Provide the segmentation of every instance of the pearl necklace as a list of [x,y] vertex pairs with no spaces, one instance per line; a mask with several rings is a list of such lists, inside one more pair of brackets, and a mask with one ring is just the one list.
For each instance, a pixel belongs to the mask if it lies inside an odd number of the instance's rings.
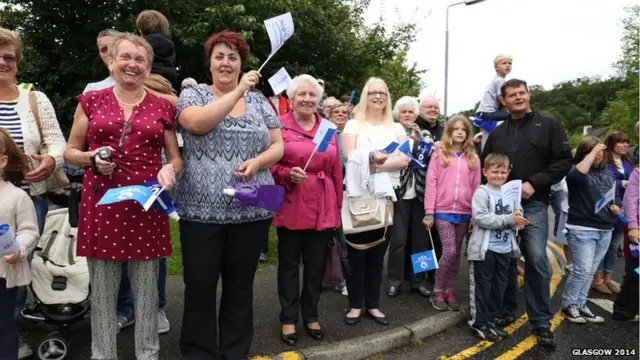
[[116,99],[121,105],[133,107],[139,105],[145,98],[147,93],[144,89],[142,95],[139,101],[132,103],[128,103],[121,100],[117,94],[115,88],[113,92]]

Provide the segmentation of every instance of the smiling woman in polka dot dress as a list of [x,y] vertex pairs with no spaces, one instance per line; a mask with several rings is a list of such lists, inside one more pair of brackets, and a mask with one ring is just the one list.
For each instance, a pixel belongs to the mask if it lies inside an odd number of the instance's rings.
[[[166,100],[147,92],[142,85],[150,73],[153,54],[151,47],[143,38],[130,34],[120,34],[115,36],[109,48],[108,65],[117,85],[100,91],[91,91],[78,96],[80,108],[76,114],[65,156],[67,162],[87,168],[84,177],[77,242],[77,254],[87,257],[92,288],[92,359],[117,359],[116,328],[116,299],[123,261],[127,261],[135,306],[135,349],[137,359],[151,360],[160,358],[156,316],[158,305],[157,281],[159,258],[171,255],[169,226],[167,217],[152,210],[145,212],[137,203],[125,202],[104,206],[95,206],[107,190],[123,186],[140,185],[155,179],[168,190],[174,186],[176,175],[182,168],[174,127],[175,108]],[[109,148],[113,162],[102,161],[97,155],[97,151]],[[161,151],[164,147],[168,165],[162,166]]]

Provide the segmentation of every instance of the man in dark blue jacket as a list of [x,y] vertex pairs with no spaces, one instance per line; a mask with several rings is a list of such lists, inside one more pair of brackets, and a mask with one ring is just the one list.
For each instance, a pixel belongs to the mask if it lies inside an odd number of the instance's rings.
[[546,247],[548,235],[548,209],[551,186],[564,178],[571,166],[571,152],[564,127],[561,122],[552,117],[542,115],[530,109],[530,95],[526,82],[518,79],[512,79],[502,84],[500,100],[510,113],[509,119],[490,133],[482,155],[483,160],[489,153],[501,153],[507,155],[513,165],[509,180],[522,179],[522,204],[525,217],[532,223],[521,232],[521,246],[525,261],[525,292],[527,313],[535,335],[542,346],[555,347],[555,337],[550,328],[550,322],[553,316],[550,303],[550,275]]

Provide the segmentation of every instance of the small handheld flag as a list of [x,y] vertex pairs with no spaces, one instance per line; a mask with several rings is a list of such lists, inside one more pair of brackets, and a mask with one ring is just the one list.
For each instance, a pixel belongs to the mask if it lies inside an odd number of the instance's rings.
[[337,126],[331,122],[325,119],[321,119],[321,122],[312,141],[316,144],[316,146],[313,151],[303,170],[305,171],[316,152],[325,152],[327,149],[330,142],[337,130]]
[[421,161],[413,157],[411,146],[409,139],[407,139],[399,146],[398,150],[402,153],[409,157],[411,161],[412,161],[418,166],[422,168],[426,167],[425,166]]
[[483,120],[480,118],[474,118],[473,123],[476,126],[490,133],[491,132],[497,127],[497,121],[491,120]]
[[430,239],[432,250],[429,250],[415,254],[411,255],[411,259],[413,267],[414,274],[434,270],[439,268],[437,257],[434,248],[432,235],[429,229],[428,232]]
[[353,102],[355,98],[355,92],[356,94],[355,90],[352,90],[349,97],[349,102],[352,103],[353,103]]
[[18,253],[20,250],[20,246],[17,241],[14,233],[8,224],[0,224],[0,256],[12,255]]

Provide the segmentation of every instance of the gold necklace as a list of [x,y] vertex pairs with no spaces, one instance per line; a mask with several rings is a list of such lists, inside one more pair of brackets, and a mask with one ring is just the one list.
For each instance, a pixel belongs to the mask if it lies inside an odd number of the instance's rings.
[[143,101],[146,96],[147,93],[144,89],[142,95],[142,96],[139,101],[132,103],[128,103],[121,100],[117,94],[115,87],[113,93],[117,100],[121,105],[133,107],[138,105]]

